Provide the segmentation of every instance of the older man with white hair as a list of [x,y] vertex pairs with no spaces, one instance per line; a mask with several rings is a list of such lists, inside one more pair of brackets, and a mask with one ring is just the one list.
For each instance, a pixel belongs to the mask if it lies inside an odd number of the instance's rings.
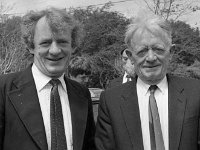
[[100,99],[99,112],[96,129],[95,141],[98,150],[190,150],[199,150],[199,139],[200,97],[200,81],[193,79],[188,79],[170,75],[166,72],[169,65],[171,56],[170,51],[172,45],[171,30],[170,24],[165,20],[155,15],[150,16],[146,14],[133,19],[132,23],[128,27],[125,37],[125,41],[128,46],[128,53],[129,57],[134,64],[136,76],[132,81],[108,90],[102,92]]

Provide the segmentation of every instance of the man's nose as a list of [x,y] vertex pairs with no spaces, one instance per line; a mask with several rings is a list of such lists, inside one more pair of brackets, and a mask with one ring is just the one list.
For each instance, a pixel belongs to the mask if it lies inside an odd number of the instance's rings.
[[154,50],[149,49],[148,53],[147,54],[146,60],[150,62],[152,62],[156,60],[157,58],[157,57],[153,51]]
[[55,55],[60,53],[61,49],[60,49],[55,41],[53,42],[52,43],[49,51],[50,53]]

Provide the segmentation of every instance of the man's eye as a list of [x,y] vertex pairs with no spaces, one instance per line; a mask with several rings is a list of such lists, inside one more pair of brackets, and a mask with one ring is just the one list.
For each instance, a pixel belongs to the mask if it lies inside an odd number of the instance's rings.
[[165,51],[165,49],[157,47],[153,47],[152,49],[155,53],[159,54],[163,54]]
[[52,43],[48,41],[44,41],[46,42],[42,42],[40,45],[45,47],[50,45]]
[[129,59],[127,58],[122,58],[126,61]]
[[60,40],[56,42],[59,44],[68,44],[69,42],[65,40]]
[[148,53],[148,48],[146,47],[142,49],[137,52],[137,55],[140,57],[144,57],[142,56],[146,55],[147,51]]

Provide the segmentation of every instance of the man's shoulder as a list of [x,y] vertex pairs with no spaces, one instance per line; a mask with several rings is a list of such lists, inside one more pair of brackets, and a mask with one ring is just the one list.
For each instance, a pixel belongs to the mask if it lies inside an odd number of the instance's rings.
[[106,94],[108,95],[112,95],[116,96],[121,95],[125,92],[126,93],[130,91],[130,92],[135,89],[134,88],[135,83],[133,81],[129,81],[131,82],[128,82],[121,84],[117,86],[112,87],[105,90]]
[[189,77],[181,76],[170,74],[169,73],[168,78],[169,80],[175,82],[180,82],[180,84],[185,84],[185,83],[189,84],[190,83],[195,84],[199,84],[200,82],[200,80],[195,78]]
[[172,83],[174,83],[178,85],[180,87],[182,87],[186,89],[196,89],[200,90],[200,80],[195,78],[181,76],[175,75],[170,75],[168,76],[169,84]]
[[8,81],[10,81],[14,80],[24,72],[25,71],[18,71],[20,72],[16,72],[5,74],[0,75],[0,80],[1,84],[4,83],[8,83]]
[[121,85],[123,81],[123,77],[121,76],[116,78],[115,78],[112,80],[110,82],[108,86],[108,88],[110,88]]
[[111,81],[111,82],[122,81],[123,80],[123,76],[122,76],[115,78],[112,80]]

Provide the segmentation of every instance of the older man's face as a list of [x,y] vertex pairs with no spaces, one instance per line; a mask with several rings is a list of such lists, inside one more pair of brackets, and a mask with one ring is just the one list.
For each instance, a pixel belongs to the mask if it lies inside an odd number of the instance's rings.
[[125,70],[127,74],[133,76],[134,74],[134,65],[129,58],[126,53],[126,49],[122,54],[122,66],[124,70],[124,72]]
[[170,46],[163,38],[159,37],[156,36],[146,31],[142,34],[144,35],[136,35],[133,39],[131,44],[132,46],[132,59],[134,62],[135,67],[135,71],[139,78],[145,82],[146,83],[151,85],[159,83],[164,77],[166,75],[169,62],[170,58]]
[[71,43],[71,30],[67,28],[64,32],[60,31],[59,33],[52,33],[52,32],[47,21],[45,17],[44,17],[40,19],[36,25],[34,40],[35,49],[30,52],[34,54],[34,62],[38,69],[44,74],[48,76],[53,78],[57,78],[61,76],[64,72],[65,70],[71,55],[72,50]]
[[127,61],[128,61],[128,57],[124,49],[124,52],[122,54],[122,66],[126,65]]

